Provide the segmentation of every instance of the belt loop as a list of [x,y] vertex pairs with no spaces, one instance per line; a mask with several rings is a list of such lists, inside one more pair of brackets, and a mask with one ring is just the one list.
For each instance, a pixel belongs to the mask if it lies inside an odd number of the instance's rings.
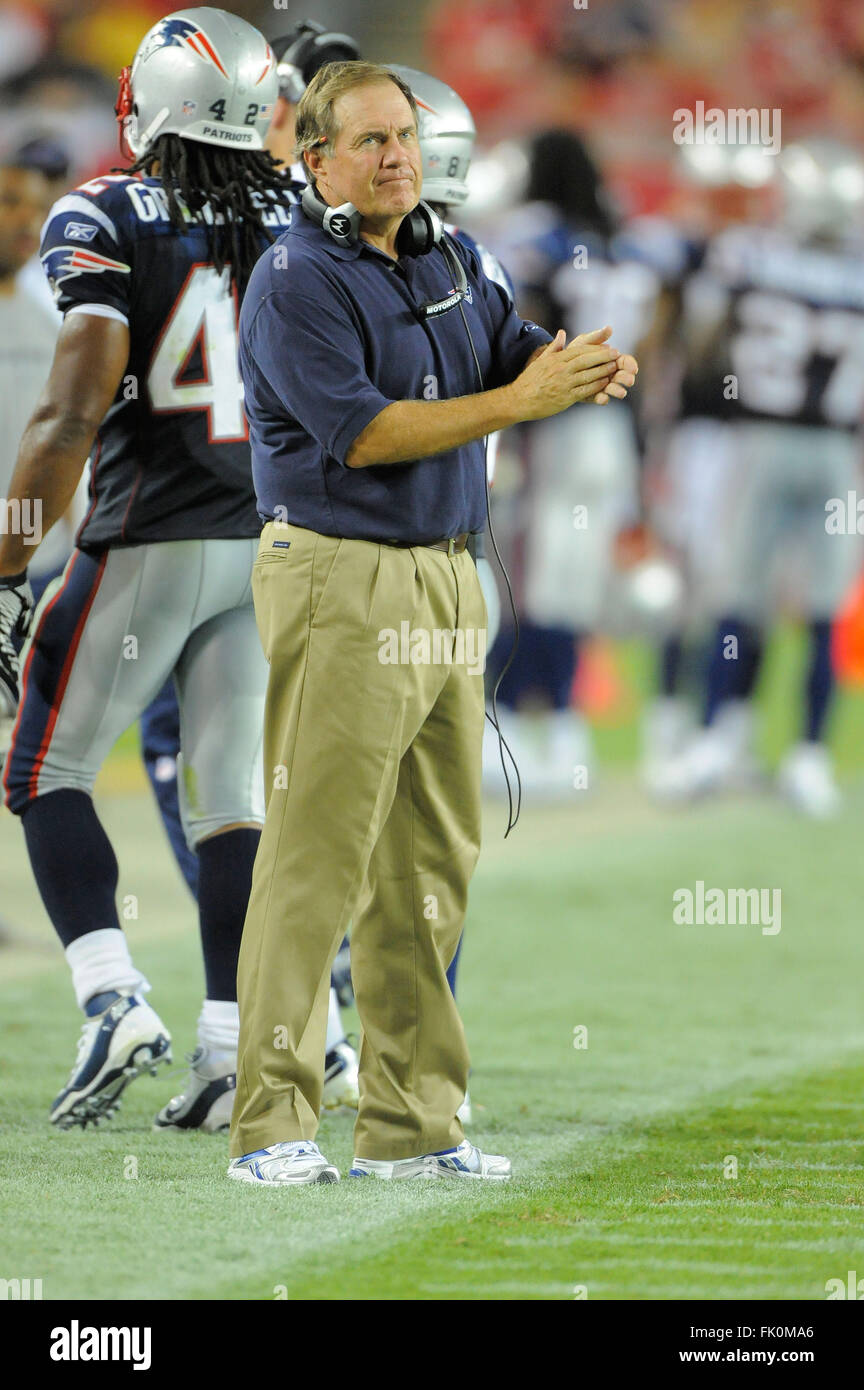
[[447,553],[449,558],[453,557],[455,553],[456,538],[450,538],[448,541],[448,546]]

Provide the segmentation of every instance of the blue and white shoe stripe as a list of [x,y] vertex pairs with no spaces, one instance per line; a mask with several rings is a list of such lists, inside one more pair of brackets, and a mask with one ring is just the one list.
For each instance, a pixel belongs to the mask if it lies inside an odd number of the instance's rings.
[[511,1175],[510,1161],[503,1156],[485,1154],[465,1139],[460,1145],[411,1158],[390,1161],[361,1159],[355,1156],[349,1175],[353,1177],[377,1177],[387,1180],[394,1180],[418,1177],[449,1177],[477,1179],[507,1180]]

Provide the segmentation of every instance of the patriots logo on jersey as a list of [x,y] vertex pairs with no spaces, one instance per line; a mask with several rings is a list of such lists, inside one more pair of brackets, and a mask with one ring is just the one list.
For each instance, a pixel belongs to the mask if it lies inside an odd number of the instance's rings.
[[226,79],[228,74],[215,48],[203,30],[191,20],[181,17],[164,19],[155,29],[145,52],[140,55],[143,62],[160,48],[172,46],[186,47],[204,61],[213,64]]
[[59,293],[59,286],[65,281],[84,274],[112,271],[124,274],[130,274],[130,266],[126,264],[80,246],[60,246],[49,251],[41,258],[47,276],[57,297]]

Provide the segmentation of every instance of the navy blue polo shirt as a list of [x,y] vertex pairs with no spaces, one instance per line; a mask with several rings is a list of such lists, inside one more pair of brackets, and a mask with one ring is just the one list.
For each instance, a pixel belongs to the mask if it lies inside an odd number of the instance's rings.
[[[295,206],[289,230],[261,257],[251,276],[240,316],[240,367],[244,383],[258,511],[263,521],[279,518],[330,536],[421,543],[482,529],[486,520],[483,441],[416,461],[351,469],[344,462],[355,439],[381,411],[394,401],[455,398],[481,390],[466,330],[458,306],[421,323],[415,306],[445,299],[453,290],[453,274],[440,250],[396,261],[364,242],[342,248]],[[465,266],[469,292],[464,304],[486,390],[507,384],[517,376],[535,349],[551,340],[545,330],[519,317],[505,290],[486,276],[475,253],[451,239],[449,245]]]

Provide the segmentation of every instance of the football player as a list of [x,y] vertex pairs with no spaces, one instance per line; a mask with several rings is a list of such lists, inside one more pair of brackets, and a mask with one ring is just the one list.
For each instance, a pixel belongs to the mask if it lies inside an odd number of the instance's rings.
[[[14,466],[16,445],[45,380],[52,356],[58,328],[53,311],[33,296],[22,277],[22,271],[38,248],[40,227],[50,205],[49,183],[41,169],[30,165],[22,155],[14,155],[0,164],[0,415],[4,426],[0,449],[0,525],[4,530],[14,522],[7,505],[8,487]],[[5,750],[11,731],[17,697],[5,669],[15,660],[12,652],[0,660],[0,755]],[[52,535],[52,542],[59,542],[60,564],[71,546],[63,547],[62,533]],[[32,514],[26,519],[35,539],[40,530],[38,516]],[[45,554],[42,568],[49,574],[56,558]],[[10,929],[0,919],[0,937]],[[10,645],[19,638],[10,635]]]
[[[278,94],[265,138],[265,146],[283,171],[293,177],[286,197],[295,201],[295,190],[306,182],[300,165],[292,166],[294,142],[294,112],[306,86],[320,66],[327,62],[360,57],[357,46],[349,36],[329,32],[321,25],[309,19],[300,21],[288,34],[269,42],[277,64]],[[198,858],[188,847],[180,816],[176,761],[179,748],[179,713],[173,680],[169,680],[141,719],[142,751],[146,767],[168,837],[180,870],[193,896],[197,896],[198,876]]]
[[860,483],[861,420],[864,409],[864,272],[861,255],[864,167],[857,153],[833,141],[815,140],[786,147],[779,160],[784,211],[778,226],[731,225],[710,240],[701,269],[685,285],[684,328],[687,358],[682,401],[684,415],[710,420],[722,442],[725,480],[713,515],[713,529],[728,560],[718,578],[703,725],[687,751],[670,768],[664,789],[668,795],[691,796],[735,784],[754,770],[752,697],[761,667],[766,631],[781,591],[807,620],[809,648],[800,734],[780,765],[779,789],[804,813],[822,819],[838,810],[839,795],[824,739],[833,688],[831,624],[861,561],[855,516],[841,526],[833,526],[832,507],[844,506]]
[[[596,630],[612,571],[616,533],[636,518],[638,445],[631,403],[614,401],[603,411],[573,412],[519,428],[526,475],[513,545],[520,564],[514,566],[524,611],[516,657],[501,683],[502,727],[515,753],[525,787],[535,794],[553,797],[572,795],[575,769],[589,764],[590,746],[584,722],[572,706],[572,689],[580,639]],[[567,130],[548,130],[534,137],[526,202],[504,218],[494,245],[515,280],[520,310],[553,332],[562,323],[571,337],[587,322],[615,323],[625,351],[637,352],[653,319],[661,286],[654,268],[635,257],[610,212],[600,173],[579,135]],[[525,696],[539,691],[547,706],[538,720],[518,712]],[[484,769],[492,791],[498,776],[493,758]],[[510,648],[505,632],[492,664]]]
[[[51,204],[50,185],[43,171],[22,154],[10,157],[0,165],[0,417],[3,421],[3,437],[0,441],[0,504],[3,508],[2,529],[7,530],[13,519],[7,505],[17,446],[49,371],[60,323],[52,307],[33,294],[21,274],[39,248],[39,231]],[[71,551],[71,537],[58,526],[41,547],[30,571],[33,585],[60,569]],[[0,749],[5,750],[15,712],[16,696],[0,664]],[[31,518],[35,540],[39,532],[35,512]]]
[[[58,201],[46,225],[41,256],[64,319],[47,386],[25,432],[10,489],[10,499],[41,500],[44,531],[64,512],[91,452],[90,507],[61,580],[45,592],[22,657],[20,704],[4,776],[7,806],[21,818],[31,863],[45,907],[62,941],[85,1022],[71,1076],[51,1107],[54,1124],[83,1126],[113,1112],[127,1083],[171,1058],[169,1030],[143,998],[149,984],[133,961],[117,914],[117,860],[91,800],[95,776],[114,743],[173,674],[180,701],[183,821],[199,862],[199,909],[206,987],[188,1085],[156,1118],[158,1127],[227,1128],[233,1097],[237,1035],[236,960],[263,813],[261,738],[266,672],[254,621],[249,578],[260,526],[256,511],[236,354],[238,301],[255,260],[289,221],[284,178],[263,146],[277,90],[274,54],[258,30],[227,12],[207,8],[171,14],[150,29],[122,80],[118,113],[134,160],[127,174],[97,177]],[[29,551],[19,535],[0,535],[0,664],[14,693],[17,675],[7,638],[27,621]]]
[[[721,520],[733,494],[728,481],[733,463],[729,428],[710,403],[705,414],[699,396],[680,389],[693,351],[693,292],[698,296],[707,247],[726,227],[765,223],[774,205],[775,159],[755,146],[679,146],[678,163],[683,201],[676,218],[642,217],[634,225],[640,251],[656,264],[664,281],[661,348],[668,385],[655,404],[655,448],[646,468],[646,493],[652,527],[678,566],[683,592],[676,617],[663,636],[658,663],[658,691],[643,711],[642,772],[647,791],[663,800],[680,774],[681,754],[688,748],[700,719],[698,710],[718,592],[728,567],[727,525]],[[744,780],[749,772],[741,765],[738,772]]]

